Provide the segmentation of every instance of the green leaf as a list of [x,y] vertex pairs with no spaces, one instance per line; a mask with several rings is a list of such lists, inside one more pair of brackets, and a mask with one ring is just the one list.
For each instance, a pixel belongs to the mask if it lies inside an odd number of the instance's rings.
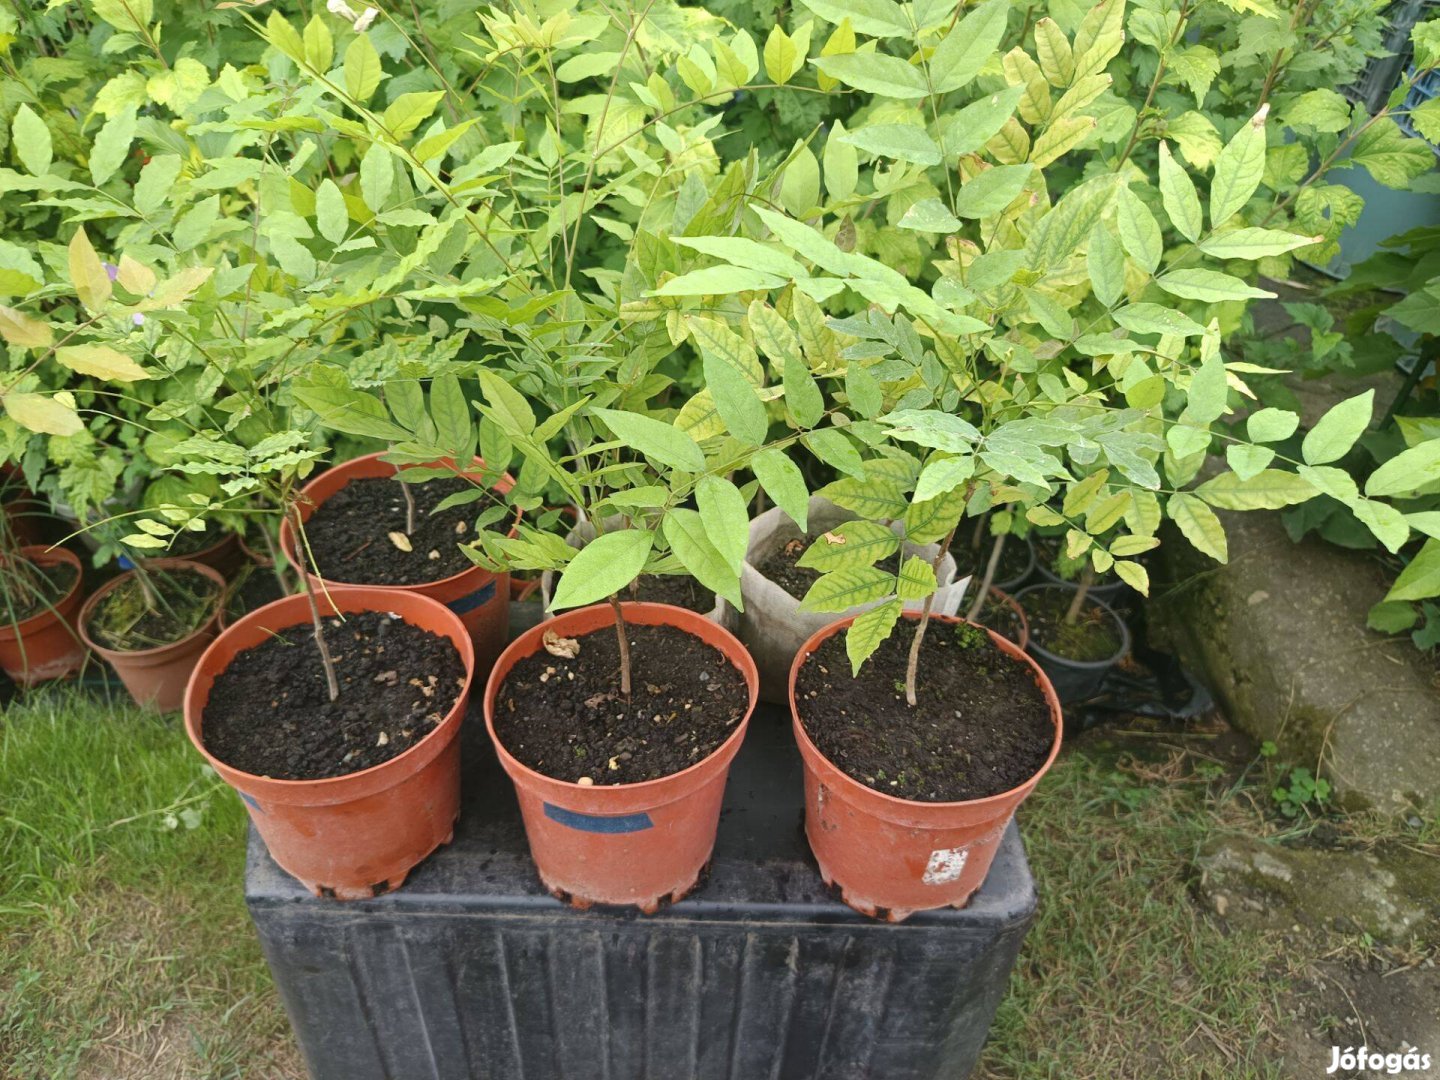
[[71,403],[67,402],[68,394],[49,395],[29,393],[9,393],[0,398],[0,405],[4,406],[5,412],[22,427],[32,432],[63,436],[75,435],[84,430],[84,426]]
[[716,408],[726,427],[734,437],[751,446],[760,446],[764,444],[769,425],[765,407],[754,387],[736,367],[708,350],[702,356],[702,366],[706,387],[712,394]]
[[1315,487],[1305,479],[1295,473],[1274,469],[1264,469],[1245,480],[1235,473],[1223,473],[1200,485],[1194,493],[1210,505],[1221,509],[1243,511],[1282,508],[1311,500],[1317,493]]
[[912,502],[905,510],[903,521],[906,536],[909,541],[922,544],[940,542],[957,526],[964,512],[971,489],[968,483],[964,488],[958,487],[933,499]]
[[372,143],[361,159],[359,174],[362,198],[370,210],[377,214],[382,211],[393,187],[394,177],[394,167],[390,154],[378,143]]
[[958,231],[962,223],[944,204],[940,199],[932,197],[920,200],[910,206],[897,223],[900,228],[940,234],[952,233]]
[[1226,460],[1235,475],[1243,481],[1255,477],[1272,463],[1275,457],[1275,450],[1266,447],[1243,444],[1232,444],[1226,447]]
[[408,137],[423,122],[430,117],[444,96],[444,90],[409,92],[402,94],[385,109],[382,119],[385,126],[396,139]]
[[1372,497],[1395,496],[1408,496],[1440,480],[1440,439],[1433,439],[1410,448],[1380,465],[1368,479],[1365,486],[1366,495]]
[[701,476],[696,488],[696,501],[708,538],[736,575],[740,573],[749,545],[749,517],[746,500],[737,487],[730,481],[715,475]]
[[1087,250],[1087,270],[1096,298],[1107,307],[1113,305],[1123,293],[1125,284],[1125,255],[1114,233],[1101,223],[1092,231]]
[[271,14],[266,24],[266,39],[283,54],[298,64],[305,62],[305,52],[303,40],[299,32],[276,10]]
[[897,594],[900,600],[907,601],[921,600],[933,594],[937,587],[936,575],[930,563],[921,557],[912,555],[905,560],[900,569],[897,585]]
[[391,421],[388,411],[378,397],[363,391],[345,387],[317,385],[296,385],[292,392],[299,403],[315,412],[323,425],[335,431],[357,436],[374,438],[389,442],[405,441],[411,434]]
[[783,380],[785,403],[799,427],[810,428],[819,423],[824,413],[823,395],[803,360],[796,356],[788,356],[783,365]]
[[592,411],[621,440],[637,451],[665,465],[690,473],[704,472],[704,454],[691,437],[672,424],[635,413],[599,408]]
[[876,522],[857,520],[844,523],[825,533],[814,541],[797,562],[799,566],[825,573],[843,569],[871,566],[897,551],[900,546],[900,538],[889,528]]
[[42,119],[26,104],[21,104],[15,113],[12,123],[12,141],[15,151],[21,162],[30,173],[37,176],[46,175],[53,160],[53,146],[50,131]]
[[1350,161],[1364,167],[1376,182],[1397,190],[1407,189],[1416,178],[1436,168],[1434,152],[1424,140],[1406,137],[1393,118],[1382,117],[1367,125],[1357,137],[1350,154]]
[[1412,602],[1382,600],[1371,608],[1367,616],[1367,627],[1383,633],[1398,634],[1410,629],[1417,621],[1420,614]]
[[809,494],[801,469],[779,448],[767,448],[754,455],[750,461],[750,467],[766,493],[776,505],[790,517],[801,530],[808,529],[808,504]]
[[847,367],[844,381],[845,393],[851,407],[863,418],[870,419],[878,415],[883,405],[883,391],[878,380],[863,366],[857,361],[853,361]]
[[777,22],[772,28],[766,42],[763,54],[766,73],[772,82],[783,85],[799,70],[805,58],[794,41]]
[[879,600],[892,594],[896,583],[896,576],[874,567],[858,567],[831,572],[823,575],[813,583],[800,605],[802,611],[841,613],[858,606]]
[[873,37],[910,37],[911,25],[902,8],[892,0],[801,0],[805,7],[828,22],[837,25],[848,19],[855,32]]
[[90,151],[89,166],[92,179],[97,186],[102,185],[120,168],[129,152],[130,147],[135,135],[137,123],[137,110],[133,107],[127,107],[109,119],[96,135]]
[[1144,596],[1149,596],[1149,573],[1141,563],[1121,560],[1114,563],[1113,570],[1122,580]]
[[1256,116],[1243,125],[1217,157],[1210,192],[1210,217],[1212,229],[1220,227],[1246,205],[1256,192],[1264,174],[1266,154],[1266,138],[1264,124],[1267,108],[1262,108]]
[[1228,550],[1223,527],[1213,511],[1196,496],[1185,493],[1177,493],[1170,498],[1166,508],[1168,515],[1175,521],[1181,532],[1197,550],[1223,563],[1228,561]]
[[987,60],[996,54],[1006,29],[1010,0],[989,0],[979,6],[971,9],[961,21],[949,31],[933,52],[929,61],[930,76],[937,94],[944,94],[961,88],[977,76]]
[[1188,316],[1172,308],[1152,303],[1135,303],[1119,309],[1113,315],[1116,322],[1132,333],[1146,334],[1150,333],[1188,337],[1202,335],[1206,329]]
[[315,197],[317,223],[320,233],[333,244],[337,244],[344,240],[349,228],[349,219],[343,196],[338,187],[331,179],[326,178],[320,184]]
[[[181,251],[188,251],[206,241],[219,218],[220,206],[220,196],[216,194],[196,203],[175,223],[171,236],[174,246]],[[272,234],[272,251],[280,250],[276,240],[289,240],[298,248],[298,240],[287,234]]]
[[857,675],[864,663],[891,634],[901,615],[903,604],[899,599],[893,599],[864,612],[852,622],[846,633],[846,650],[852,666],[852,675]]
[[649,530],[628,529],[599,535],[579,551],[566,567],[550,605],[551,612],[588,605],[615,595],[633,582],[643,569],[653,548],[654,536]]
[[1014,114],[1025,89],[1023,85],[1017,84],[978,99],[965,107],[942,116],[943,134],[942,140],[948,160],[952,160],[960,155],[974,152],[987,144]]
[[692,271],[672,279],[657,289],[647,292],[646,296],[689,296],[728,295],[741,292],[777,289],[787,284],[787,280],[773,274],[736,266],[715,266]]
[[1164,209],[1176,229],[1192,243],[1198,241],[1203,229],[1202,209],[1194,183],[1188,173],[1174,160],[1167,143],[1162,141],[1159,150],[1159,182]]
[[1414,558],[1402,571],[1385,597],[1385,601],[1415,601],[1427,599],[1440,595],[1440,539],[1428,539]]
[[535,416],[527,400],[507,382],[492,371],[481,369],[477,374],[484,397],[496,422],[511,435],[527,435],[535,429]]
[[803,442],[820,461],[851,477],[861,480],[865,479],[865,464],[849,440],[839,431],[832,427],[815,429],[804,436]]
[[1330,409],[1305,436],[1302,445],[1302,456],[1308,465],[1318,465],[1337,460],[1346,454],[1369,425],[1373,412],[1374,389],[1371,389],[1341,402]]
[[707,531],[707,525],[701,513],[684,508],[676,508],[666,514],[662,524],[662,531],[674,554],[699,583],[743,610],[738,568],[732,566],[714,543],[715,537]]
[[937,497],[951,492],[973,476],[975,465],[973,456],[966,455],[954,457],[934,457],[926,464],[919,477],[914,495],[914,501],[918,503],[927,502]]
[[431,383],[430,398],[430,411],[442,448],[456,452],[470,444],[474,428],[470,409],[458,378],[452,373],[444,373],[434,378]]
[[872,155],[905,161],[926,166],[938,165],[941,161],[940,149],[922,126],[912,124],[880,124],[867,126],[847,133],[843,136],[844,141]]
[[850,87],[882,97],[900,100],[917,100],[927,95],[928,88],[924,74],[920,69],[896,57],[875,53],[856,53],[817,58],[814,62],[816,67],[825,74]]
[[1234,230],[1210,237],[1199,245],[1201,252],[1216,258],[1235,258],[1256,260],[1281,254],[1322,241],[1324,236],[1301,236],[1279,230],[1251,227]]
[[833,200],[842,201],[849,199],[855,192],[858,182],[858,152],[854,144],[846,140],[846,128],[837,118],[826,141],[822,156],[825,189]]
[[1033,167],[1029,164],[996,166],[979,173],[961,188],[955,200],[955,213],[960,217],[977,219],[999,213],[1011,204],[1023,191],[1033,171]]
[[1116,223],[1121,242],[1127,253],[1148,272],[1154,272],[1159,265],[1164,249],[1163,236],[1158,223],[1145,203],[1127,187],[1120,189],[1116,205]]
[[346,91],[351,98],[362,104],[366,103],[378,87],[382,73],[381,60],[367,34],[357,34],[346,50],[343,65]]
[[1256,298],[1274,298],[1277,294],[1250,285],[1241,279],[1221,272],[1203,269],[1183,269],[1169,271],[1155,281],[1165,291],[1182,298],[1209,303]]
[[1252,414],[1247,420],[1247,432],[1252,441],[1265,443],[1279,441],[1289,438],[1297,429],[1299,422],[1298,414],[1273,407],[1266,407]]

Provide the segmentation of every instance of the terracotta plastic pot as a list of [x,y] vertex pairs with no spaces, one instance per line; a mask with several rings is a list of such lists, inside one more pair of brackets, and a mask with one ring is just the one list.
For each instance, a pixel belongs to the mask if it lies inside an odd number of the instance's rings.
[[186,684],[201,655],[217,634],[226,590],[226,581],[218,571],[206,565],[182,559],[147,560],[147,569],[157,571],[191,570],[215,582],[219,586],[214,610],[198,629],[180,641],[143,650],[119,651],[99,644],[88,631],[88,626],[101,600],[112,591],[135,576],[136,571],[127,571],[104,585],[88,599],[79,614],[78,630],[86,645],[111,665],[137,704],[161,712],[177,711],[183,704]]
[[[845,903],[864,914],[896,923],[918,910],[964,906],[984,881],[1008,823],[1059,754],[1062,726],[1060,703],[1042,670],[1020,648],[993,631],[986,631],[997,648],[1030,670],[1047,701],[1055,728],[1055,740],[1042,767],[1021,786],[989,798],[957,802],[920,802],[893,797],[870,788],[842,771],[819,751],[805,731],[796,706],[795,685],[802,666],[826,639],[846,629],[855,617],[838,621],[812,635],[797,655],[791,670],[789,689],[794,734],[801,753],[805,773],[807,837],[825,883],[838,887]],[[953,625],[964,621],[954,617],[932,616],[939,623]]]
[[[491,664],[505,646],[508,635],[508,613],[510,587],[507,574],[494,574],[475,565],[447,578],[409,586],[369,585],[364,587],[420,595],[439,601],[459,616],[473,639],[477,661],[483,669]],[[335,466],[318,476],[303,488],[300,509],[301,521],[308,521],[317,508],[352,480],[394,476],[398,470],[395,465],[381,460],[381,453],[363,456]],[[287,518],[281,525],[279,536],[282,551],[293,567],[299,565],[295,557],[295,536],[292,522]],[[319,567],[320,575],[311,574],[312,578],[329,586],[349,584],[334,578],[324,578],[324,567]],[[513,486],[513,480],[508,474],[492,487],[503,494]],[[483,482],[482,472],[470,472],[467,476]],[[434,464],[450,465],[448,461]]]
[[67,549],[28,545],[19,550],[20,557],[41,567],[65,564],[73,568],[74,580],[67,592],[54,604],[19,622],[0,625],[0,666],[17,684],[27,686],[68,675],[83,664],[86,653],[85,644],[76,631],[76,617],[82,602],[83,569],[79,558]]
[[[1118,649],[1111,657],[1096,661],[1075,660],[1052,651],[1033,638],[1028,642],[1027,649],[1050,679],[1063,705],[1078,703],[1094,697],[1099,693],[1107,675],[1130,652],[1131,638],[1126,622],[1091,588],[1085,602],[1101,610],[1112,625],[1120,642]],[[1067,604],[1076,591],[1075,584],[1062,583],[1034,585],[1021,591],[1017,597],[1018,601],[1045,591],[1060,590],[1067,594]]]
[[758,676],[754,662],[733,634],[698,613],[668,605],[629,601],[621,605],[627,624],[674,626],[718,649],[745,677],[748,695],[746,711],[729,738],[705,759],[677,773],[654,780],[632,784],[584,786],[542,775],[514,758],[495,735],[494,704],[506,677],[519,661],[541,650],[545,632],[574,637],[614,628],[614,612],[607,604],[562,613],[524,633],[504,651],[491,673],[484,696],[485,720],[500,762],[514,783],[532,854],[542,882],[551,893],[584,909],[594,903],[638,906],[645,914],[655,912],[663,901],[680,901],[696,884],[712,853],[728,769],[741,745],[758,693]]
[[410,624],[450,640],[459,652],[466,674],[465,688],[442,720],[426,737],[389,761],[343,776],[314,780],[282,780],[243,772],[214,757],[203,744],[203,713],[213,684],[239,653],[266,642],[273,633],[311,622],[305,595],[287,596],[245,615],[222,633],[203,655],[185,691],[184,722],[192,743],[225,782],[236,790],[275,862],[317,895],[340,899],[364,899],[397,889],[416,865],[452,838],[460,807],[460,727],[467,709],[475,667],[474,645],[460,618],[442,604],[417,593],[365,586],[338,586],[317,597],[323,615],[391,611]]

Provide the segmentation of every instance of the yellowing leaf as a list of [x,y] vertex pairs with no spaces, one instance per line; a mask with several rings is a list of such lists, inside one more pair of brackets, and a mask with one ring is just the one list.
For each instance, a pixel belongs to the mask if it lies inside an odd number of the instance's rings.
[[60,399],[61,395],[51,396],[28,393],[10,393],[0,399],[6,411],[20,426],[37,433],[65,436],[77,434],[83,429],[83,425],[75,410]]
[[56,350],[56,359],[65,366],[82,374],[110,380],[127,382],[148,379],[149,375],[130,357],[108,346],[91,344],[62,347]]
[[11,345],[27,348],[44,348],[49,346],[53,340],[53,333],[49,325],[34,319],[17,310],[8,307],[0,306],[0,337]]
[[82,226],[75,233],[69,246],[69,270],[72,284],[83,305],[92,313],[100,313],[112,295],[111,280]]

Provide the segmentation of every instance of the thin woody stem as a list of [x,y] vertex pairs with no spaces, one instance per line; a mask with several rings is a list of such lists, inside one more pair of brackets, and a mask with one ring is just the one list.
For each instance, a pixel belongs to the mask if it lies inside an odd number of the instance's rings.
[[338,699],[340,692],[336,670],[323,631],[323,626],[306,555],[306,542],[303,532],[303,526],[298,507],[292,504],[290,509],[296,533],[295,551],[298,575],[302,583],[308,602],[311,615],[313,634],[325,672],[329,697],[332,702]]
[[1082,574],[1077,589],[1065,616],[1064,621],[1066,625],[1074,625],[1078,619],[1094,579],[1094,574],[1092,569],[1088,564]]
[[978,591],[966,615],[967,620],[974,622],[978,617],[988,597],[991,587],[1006,540],[1006,534],[1000,533],[994,539],[991,550]]
[[[905,685],[906,700],[909,706],[915,707],[917,703],[916,690],[916,683],[919,659],[922,644],[931,616],[935,594],[933,591],[926,599],[912,642],[908,658]],[[938,578],[939,571],[944,558],[948,551],[959,526],[958,521],[940,545],[932,562],[932,568]]]
[[618,594],[612,594],[609,599],[615,616],[615,627],[619,649],[621,669],[621,690],[628,703],[631,696],[631,662],[627,629],[624,619],[621,603]]
[[416,505],[413,492],[409,484],[401,479],[400,485],[404,494],[406,505],[406,522],[405,531],[407,536],[413,535],[415,529]]

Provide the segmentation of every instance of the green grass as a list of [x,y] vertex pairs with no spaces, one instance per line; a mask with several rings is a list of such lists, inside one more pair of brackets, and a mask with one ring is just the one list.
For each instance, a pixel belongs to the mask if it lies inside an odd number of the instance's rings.
[[138,1077],[262,1077],[297,1075],[284,1021],[244,910],[241,892],[244,816],[241,804],[205,771],[175,718],[157,718],[58,688],[13,706],[0,719],[0,988],[0,1075],[7,1078]]
[[1141,763],[1091,735],[1060,760],[1019,814],[1040,898],[1040,913],[1030,931],[982,1061],[983,1076],[1089,1080],[1281,1077],[1275,1025],[1289,946],[1276,936],[1222,929],[1199,910],[1191,897],[1193,855],[1208,837],[1220,831],[1264,828],[1253,809],[1226,796],[1226,785],[1209,783],[1194,774],[1189,757],[1167,749],[1159,762]]
[[[58,689],[0,715],[0,1078],[94,1080],[303,1076],[242,903],[244,814],[238,800],[203,771],[176,718],[161,719]],[[1198,758],[1172,747],[1174,736],[1125,739],[1091,735],[1068,751],[1020,814],[1042,902],[979,1069],[982,1077],[1067,1080],[1279,1077],[1275,1027],[1287,969],[1305,961],[1293,940],[1223,928],[1200,912],[1191,896],[1193,853],[1215,831],[1266,829],[1247,788],[1232,796],[1233,765],[1197,776]],[[178,810],[200,810],[195,828],[164,826]]]

